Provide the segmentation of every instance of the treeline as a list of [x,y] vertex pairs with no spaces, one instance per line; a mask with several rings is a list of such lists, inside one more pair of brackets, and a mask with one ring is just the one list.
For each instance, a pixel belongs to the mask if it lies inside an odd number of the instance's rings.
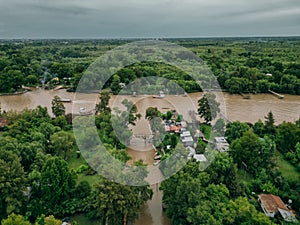
[[[278,217],[270,219],[264,215],[257,201],[257,194],[266,193],[277,195],[281,197],[285,203],[292,199],[291,206],[299,216],[300,200],[300,189],[299,180],[300,176],[299,163],[299,155],[300,131],[299,120],[294,123],[285,122],[277,126],[274,123],[273,114],[270,112],[266,117],[264,122],[259,121],[253,125],[236,121],[228,124],[225,135],[230,144],[229,153],[219,153],[209,167],[204,171],[199,171],[199,164],[195,161],[191,161],[181,170],[178,173],[162,183],[161,188],[163,192],[163,201],[168,216],[171,220],[172,224],[191,224],[280,224],[285,223]],[[280,157],[280,153],[284,154],[285,158],[293,164],[299,171],[280,171],[282,163],[288,163]]]
[[[267,39],[263,41],[256,39],[227,39],[195,40],[191,39],[185,40],[170,40],[180,45],[187,47],[207,63],[217,78],[221,88],[225,89],[232,93],[246,92],[265,93],[270,89],[279,93],[300,94],[300,66],[299,62],[300,42],[298,38],[293,39]],[[0,93],[11,93],[20,89],[22,85],[35,86],[44,83],[48,86],[62,84],[74,91],[84,72],[95,59],[109,50],[128,41],[109,40],[97,41],[82,41],[78,40],[68,41],[48,40],[48,41],[14,42],[4,42],[0,47]],[[120,83],[128,84],[138,78],[155,76],[167,79],[174,82],[167,82],[159,79],[150,86],[155,90],[173,91],[177,84],[187,92],[201,91],[200,85],[184,72],[170,66],[158,63],[142,63],[130,66],[121,70],[106,83],[105,87],[112,89],[113,93],[118,93],[121,89]]]

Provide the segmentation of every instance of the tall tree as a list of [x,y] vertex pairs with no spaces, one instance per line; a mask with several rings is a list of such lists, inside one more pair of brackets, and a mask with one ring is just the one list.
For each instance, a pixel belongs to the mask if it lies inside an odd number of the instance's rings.
[[54,97],[51,103],[52,103],[51,110],[52,108],[52,113],[53,113],[55,117],[61,116],[65,115],[65,108],[62,102],[61,103],[61,98],[58,96],[54,96]]
[[272,112],[270,111],[265,118],[265,124],[264,129],[265,127],[265,133],[269,135],[273,135],[271,136],[275,135],[276,130],[275,125],[275,120]]
[[111,110],[108,105],[109,105],[110,96],[108,91],[105,91],[101,92],[101,94],[99,98],[100,100],[99,104],[96,104],[96,111],[100,113],[110,113],[111,111]]
[[71,194],[75,188],[75,177],[74,173],[69,170],[67,162],[61,158],[55,157],[50,157],[46,162],[42,170],[41,175],[40,187],[41,201],[43,209],[46,214],[59,214],[62,208],[62,203],[67,200],[71,198]]
[[225,135],[228,141],[231,142],[243,136],[243,133],[249,130],[251,128],[245,123],[240,122],[238,121],[234,121],[236,122],[229,123],[226,128]]
[[[146,195],[141,192],[141,187],[128,186],[115,183],[111,181],[104,179],[103,181],[95,186],[96,194],[96,200],[94,204],[97,216],[101,219],[101,224],[106,225],[126,225],[128,222],[133,221],[137,218],[139,209],[152,195],[148,195],[146,191]],[[148,189],[148,187],[145,188]]]
[[216,101],[216,95],[212,93],[207,93],[203,98],[199,99],[198,104],[198,113],[202,119],[203,117],[206,123],[209,123],[216,118],[218,113],[220,112],[220,107],[219,109],[220,103]]
[[68,153],[69,152],[70,152],[74,146],[75,145],[75,141],[74,137],[71,133],[64,131],[60,131],[58,132],[53,134],[50,138],[51,147],[54,153],[63,153],[63,156],[66,161]]
[[252,130],[247,130],[241,138],[237,139],[231,143],[230,148],[231,149],[230,154],[233,158],[236,163],[240,166],[247,170],[251,174],[256,175],[260,172],[262,168],[268,168],[272,167],[272,157],[274,153],[275,149],[275,145],[273,141],[269,138],[265,136],[265,139],[261,139],[256,135],[254,134]]
[[20,162],[20,158],[14,153],[0,148],[0,169],[1,173],[0,178],[0,219],[4,218],[9,214],[13,212],[19,212],[22,205],[22,200],[24,199],[23,190],[25,190],[25,184],[26,180],[24,171],[22,166]]

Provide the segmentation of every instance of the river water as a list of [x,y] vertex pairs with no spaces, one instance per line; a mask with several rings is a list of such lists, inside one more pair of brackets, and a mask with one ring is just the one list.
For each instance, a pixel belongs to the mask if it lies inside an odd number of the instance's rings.
[[[223,110],[227,118],[233,121],[238,120],[240,121],[254,123],[260,119],[264,121],[264,117],[269,111],[273,112],[276,123],[280,123],[284,121],[289,121],[293,122],[300,117],[300,96],[285,95],[285,99],[281,99],[269,94],[262,94],[252,95],[250,99],[244,99],[239,95],[231,95],[225,92],[217,97],[224,101]],[[20,95],[0,96],[0,101],[2,110],[11,110],[20,111],[26,108],[33,109],[39,105],[47,107],[51,115],[51,100],[56,95],[66,99],[72,99],[73,103],[64,103],[66,109],[66,113],[78,113],[80,108],[84,107],[88,110],[93,109],[98,94],[77,94],[75,99],[73,93],[69,93],[64,90],[45,90],[37,88],[29,92]],[[182,96],[167,96],[163,99],[157,99],[150,96],[140,96],[136,97],[130,96],[112,96],[110,102],[112,108],[116,107],[124,109],[121,101],[126,98],[136,104],[139,112],[142,114],[142,118],[137,122],[136,126],[131,128],[136,136],[149,136],[151,133],[148,122],[145,118],[145,112],[148,107],[158,107],[159,110],[164,112],[175,108],[185,119],[190,120],[189,110],[196,111],[197,101],[202,95],[202,93],[193,93],[186,97]],[[169,225],[170,223],[162,210],[161,200],[163,196],[159,190],[159,184],[150,185],[154,192],[153,200],[148,201],[146,205],[142,207],[140,217],[135,223],[135,225]],[[153,162],[154,151],[150,143],[144,143],[142,139],[137,138],[135,142],[128,149],[128,153],[132,158],[131,162],[141,159],[151,167],[152,173],[150,177],[158,182],[163,178],[156,167],[152,166]]]

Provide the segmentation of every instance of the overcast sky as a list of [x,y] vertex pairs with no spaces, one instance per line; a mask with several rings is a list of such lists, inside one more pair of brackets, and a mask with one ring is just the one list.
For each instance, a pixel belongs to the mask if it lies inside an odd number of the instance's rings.
[[0,38],[107,38],[146,37],[195,37],[218,36],[275,36],[300,35],[300,0],[0,0]]

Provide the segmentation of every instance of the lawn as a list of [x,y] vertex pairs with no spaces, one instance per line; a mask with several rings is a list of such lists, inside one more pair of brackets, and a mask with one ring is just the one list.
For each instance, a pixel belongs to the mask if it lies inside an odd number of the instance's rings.
[[200,129],[203,133],[206,139],[209,140],[210,138],[211,133],[211,129],[212,129],[210,125],[205,124],[201,124],[200,127]]
[[[87,163],[83,157],[81,155],[80,158],[77,158],[77,153],[75,152],[71,152],[67,161],[70,169],[72,169],[76,171],[81,165],[87,165]],[[83,173],[79,173],[81,174],[77,174],[77,181],[78,183],[82,181],[87,181],[93,188],[93,186],[100,178],[101,177],[96,174],[94,175],[86,175]]]
[[300,180],[300,174],[294,166],[289,163],[289,162],[285,160],[282,154],[278,151],[277,150],[275,154],[277,157],[277,164],[281,172],[283,177],[289,179]]

